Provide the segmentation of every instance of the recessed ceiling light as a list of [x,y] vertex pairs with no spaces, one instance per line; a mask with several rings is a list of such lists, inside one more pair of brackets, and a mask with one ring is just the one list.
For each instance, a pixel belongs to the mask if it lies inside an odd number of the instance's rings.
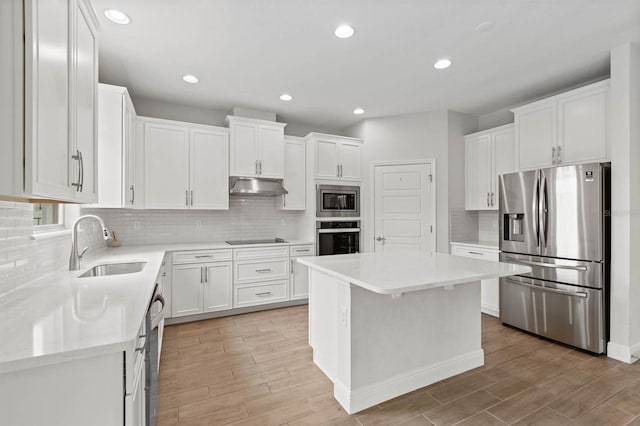
[[353,110],[353,114],[358,115],[364,114],[365,110],[361,108],[357,108]]
[[291,95],[287,93],[282,93],[284,94],[280,95],[280,99],[283,101],[291,101],[293,99],[292,95]]
[[190,83],[196,83],[200,80],[198,78],[193,75],[184,75],[182,78],[185,82]]
[[495,24],[493,21],[490,20],[482,22],[475,27],[475,30],[479,32],[485,32],[489,31],[494,28]]
[[451,61],[449,59],[443,58],[444,59],[440,59],[434,63],[434,68],[439,69],[443,69],[447,68],[451,65]]
[[130,18],[124,13],[118,10],[113,9],[109,9],[104,11],[104,13],[107,18],[111,21],[117,24],[121,24],[124,25],[129,23],[130,22]]
[[335,36],[342,39],[349,38],[353,36],[355,32],[354,28],[349,25],[344,24],[346,25],[341,25],[336,28],[334,32]]

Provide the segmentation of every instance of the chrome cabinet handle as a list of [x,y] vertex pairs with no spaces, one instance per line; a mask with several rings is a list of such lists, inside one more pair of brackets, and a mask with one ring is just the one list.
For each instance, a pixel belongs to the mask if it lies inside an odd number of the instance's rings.
[[81,192],[83,191],[84,179],[84,163],[82,153],[81,151],[78,151],[79,155],[80,169],[80,185],[78,191]]
[[211,258],[214,256],[212,255],[196,255],[195,258]]
[[490,194],[491,193],[487,192],[487,207],[491,206],[490,205]]
[[561,164],[562,162],[561,151],[562,153],[562,146],[558,146],[557,149],[557,164]]
[[336,177],[340,177],[340,166],[338,163],[336,166]]
[[189,205],[189,194],[188,190],[185,190],[185,203],[188,208]]
[[287,208],[286,207],[286,194],[283,194],[283,207]]
[[492,208],[495,204],[494,203],[494,194],[493,192],[489,193],[491,194],[491,206]]
[[297,249],[294,251],[299,252],[308,252],[311,250],[309,249]]
[[201,266],[201,284],[204,284],[204,267]]
[[541,286],[517,281],[508,277],[504,278],[509,282],[526,287],[547,292],[550,292],[569,296],[576,297],[587,298],[589,293],[583,292],[571,292],[548,287]]
[[343,166],[344,165],[340,164],[340,177],[343,177]]
[[135,190],[133,185],[131,185],[130,188],[131,195],[130,204],[134,205],[135,195]]
[[259,160],[259,174],[262,175],[262,160]]
[[81,183],[81,178],[80,157],[80,151],[76,149],[76,154],[72,155],[72,159],[78,161],[78,172],[77,183],[72,183],[71,186],[76,187],[76,191],[80,191]]
[[504,259],[512,262],[517,263],[533,266],[545,267],[555,269],[564,269],[581,271],[586,272],[588,267],[584,266],[577,266],[563,265],[551,264],[540,262],[531,261],[519,259],[508,256]]
[[208,283],[208,268],[206,267],[204,267],[205,275],[205,283]]
[[272,295],[272,292],[268,291],[270,292],[264,292],[256,293],[256,296],[261,296],[259,297],[266,296]]
[[190,193],[190,205],[193,206],[194,201],[193,190],[191,190]]
[[552,164],[556,164],[556,148],[554,147],[552,147]]
[[270,268],[267,268],[263,269],[256,269],[255,272],[260,273],[265,273],[272,272],[272,269]]
[[470,251],[467,253],[477,255],[484,256],[484,253],[478,252]]

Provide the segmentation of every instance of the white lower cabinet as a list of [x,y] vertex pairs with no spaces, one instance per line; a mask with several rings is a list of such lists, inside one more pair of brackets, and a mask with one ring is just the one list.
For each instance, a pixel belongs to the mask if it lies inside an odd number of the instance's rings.
[[308,298],[309,286],[309,281],[308,268],[305,266],[297,263],[296,260],[299,257],[310,256],[314,256],[314,247],[311,243],[306,245],[298,245],[290,247],[291,270],[290,277],[290,300],[304,299]]
[[171,311],[172,317],[176,317],[217,311],[232,308],[232,271],[231,250],[213,250],[204,251],[177,252],[173,254]]
[[[491,315],[495,317],[499,317],[499,279],[481,280],[481,311],[486,314]],[[459,256],[483,260],[499,261],[499,250],[496,248],[492,249],[485,246],[479,246],[472,244],[463,244],[451,243],[451,254]]]
[[285,301],[289,300],[289,246],[246,248],[233,249],[234,269],[234,307],[240,307],[258,305]]

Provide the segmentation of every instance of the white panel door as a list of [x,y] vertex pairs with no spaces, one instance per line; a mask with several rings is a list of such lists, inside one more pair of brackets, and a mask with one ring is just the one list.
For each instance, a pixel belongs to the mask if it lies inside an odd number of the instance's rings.
[[73,77],[72,81],[74,136],[76,148],[81,154],[81,161],[73,163],[80,168],[81,185],[75,193],[75,200],[84,203],[97,203],[97,170],[97,112],[98,64],[97,39],[89,22],[89,17],[85,15],[84,9],[80,7],[79,2],[74,2],[75,40],[72,50]]
[[260,150],[259,159],[259,173],[261,177],[268,178],[275,178],[282,179],[284,175],[284,129],[280,126],[270,126],[261,124],[259,127],[259,138],[258,136]]
[[71,162],[76,162],[70,157],[76,153],[71,151],[70,137],[69,94],[69,2],[65,0],[37,0],[25,2],[26,26],[32,31],[25,31],[25,161],[25,191],[29,194],[62,199],[72,200],[75,189],[69,184],[78,182],[78,175],[71,176],[72,171]]
[[212,312],[232,308],[232,262],[222,262],[203,265],[206,269],[205,274],[204,297],[204,312]]
[[230,176],[256,176],[258,171],[258,167],[257,163],[259,158],[258,139],[258,126],[255,124],[241,122],[232,124],[230,133],[231,137],[230,146]]
[[162,209],[184,209],[189,207],[189,129],[183,127],[152,123],[145,123],[145,207],[151,209],[155,208]]
[[607,152],[608,130],[607,126],[608,104],[608,87],[602,87],[594,91],[582,94],[558,101],[559,115],[559,145],[562,149],[559,159],[563,163],[577,163],[607,159]]
[[494,210],[498,210],[498,177],[502,174],[511,173],[516,171],[515,162],[515,151],[514,128],[510,128],[492,133],[492,155],[493,161],[492,184],[491,188],[492,194],[492,206]]
[[319,140],[316,143],[315,175],[315,177],[319,179],[336,179],[338,176],[339,167],[338,144],[334,142]]
[[129,97],[125,95],[122,101],[123,102],[124,116],[123,142],[125,154],[124,161],[125,168],[124,179],[124,205],[129,208],[132,208],[140,205],[139,201],[141,193],[136,199],[136,190],[140,190],[141,186],[135,181],[137,161],[136,150],[136,114]]
[[467,137],[465,140],[465,160],[466,164],[465,169],[465,206],[467,210],[486,210],[491,208],[490,198],[490,194],[492,186],[492,162],[491,139],[490,134],[485,134],[475,137]]
[[224,131],[218,131],[190,129],[190,208],[197,209],[228,209],[228,199],[229,195],[228,184],[228,134]]
[[533,169],[550,166],[553,162],[553,153],[556,148],[557,142],[557,110],[555,102],[550,102],[525,111],[516,112],[515,117],[515,124],[517,139],[519,150],[519,168],[522,170]]
[[432,222],[431,213],[431,197],[432,185],[430,177],[431,171],[431,164],[423,164],[397,165],[379,165],[374,167],[374,251],[419,250],[427,251],[432,249],[433,235],[431,227]]
[[203,300],[204,272],[201,264],[188,264],[184,265],[174,265],[172,276],[172,316],[175,317],[195,314],[203,312]]
[[303,138],[285,137],[285,150],[284,175],[283,186],[289,193],[280,197],[281,203],[279,207],[283,210],[305,210],[306,206],[306,143]]
[[340,163],[341,167],[340,172],[340,178],[343,180],[349,180],[358,181],[361,179],[360,168],[360,144],[354,143],[342,142],[340,145]]

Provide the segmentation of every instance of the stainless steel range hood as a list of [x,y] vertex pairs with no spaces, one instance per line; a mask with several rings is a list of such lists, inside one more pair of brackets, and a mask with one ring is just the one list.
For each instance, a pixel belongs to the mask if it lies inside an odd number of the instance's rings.
[[249,195],[275,196],[287,194],[288,192],[282,185],[282,180],[280,179],[254,178],[242,177],[230,177],[229,180],[230,195],[244,196]]

